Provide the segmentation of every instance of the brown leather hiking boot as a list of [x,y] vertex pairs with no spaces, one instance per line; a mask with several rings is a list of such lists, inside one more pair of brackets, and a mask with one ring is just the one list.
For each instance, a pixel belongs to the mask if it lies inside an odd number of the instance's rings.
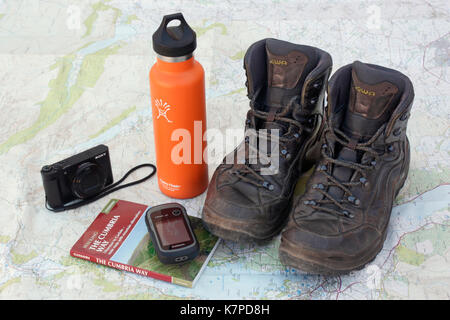
[[282,263],[310,273],[331,274],[339,274],[362,268],[366,264],[374,259],[383,246],[394,200],[405,181],[408,173],[410,158],[410,148],[406,133],[407,121],[414,98],[413,86],[408,77],[395,70],[356,61],[352,64],[342,67],[331,78],[328,89],[328,104],[325,118],[326,122],[322,137],[322,156],[306,186],[306,192],[295,205],[289,222],[282,235],[279,253]]
[[[202,216],[205,227],[214,234],[225,239],[237,241],[251,240],[262,241],[269,239],[280,232],[288,217],[293,191],[300,172],[311,167],[314,158],[313,145],[317,146],[317,155],[320,154],[319,131],[322,121],[324,95],[332,64],[330,55],[322,50],[312,47],[300,45],[274,39],[264,39],[251,45],[244,58],[244,67],[246,71],[248,96],[251,100],[246,120],[246,138],[217,168],[209,185]],[[269,152],[260,152],[267,149],[268,143],[276,147]]]

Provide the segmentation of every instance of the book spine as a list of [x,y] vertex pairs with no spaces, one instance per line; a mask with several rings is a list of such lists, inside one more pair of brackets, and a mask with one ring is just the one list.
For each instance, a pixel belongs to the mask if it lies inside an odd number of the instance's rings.
[[[140,268],[117,262],[107,259],[102,259],[88,254],[82,253],[72,250],[71,249],[70,254],[73,257],[83,259],[89,261],[109,267],[124,271],[131,272],[143,276],[165,281],[173,284],[173,277],[154,272]],[[187,283],[185,286],[189,286]]]

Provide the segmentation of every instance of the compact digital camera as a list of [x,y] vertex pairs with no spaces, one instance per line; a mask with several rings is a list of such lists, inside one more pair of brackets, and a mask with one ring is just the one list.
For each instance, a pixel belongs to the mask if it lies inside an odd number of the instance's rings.
[[113,183],[113,179],[109,153],[108,147],[104,145],[100,145],[56,163],[42,167],[41,171],[47,204],[54,209],[63,207],[66,204],[78,199],[84,199],[92,197],[100,193],[104,188]]

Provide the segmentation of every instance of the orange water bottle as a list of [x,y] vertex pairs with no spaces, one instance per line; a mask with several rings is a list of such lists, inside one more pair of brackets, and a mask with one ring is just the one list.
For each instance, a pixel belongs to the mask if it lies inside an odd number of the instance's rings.
[[[189,26],[181,13],[164,16],[161,24],[158,29],[153,35],[153,48],[157,55],[156,63],[152,67],[149,73],[157,168],[158,184],[161,191],[168,196],[181,199],[194,197],[204,192],[208,185],[208,169],[205,157],[206,151],[206,139],[205,135],[206,127],[205,88],[204,70],[200,63],[194,59],[193,52],[196,48],[196,34]],[[175,26],[168,26],[176,22],[180,23]]]

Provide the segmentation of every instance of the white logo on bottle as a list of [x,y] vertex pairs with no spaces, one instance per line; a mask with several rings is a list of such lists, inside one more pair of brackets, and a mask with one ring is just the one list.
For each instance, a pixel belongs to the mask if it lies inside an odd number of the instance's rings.
[[170,110],[171,106],[165,102],[162,101],[162,99],[155,99],[155,105],[158,110],[157,120],[158,119],[161,117],[164,117],[167,121],[167,122],[171,123],[174,121],[169,120],[167,116],[167,112]]

